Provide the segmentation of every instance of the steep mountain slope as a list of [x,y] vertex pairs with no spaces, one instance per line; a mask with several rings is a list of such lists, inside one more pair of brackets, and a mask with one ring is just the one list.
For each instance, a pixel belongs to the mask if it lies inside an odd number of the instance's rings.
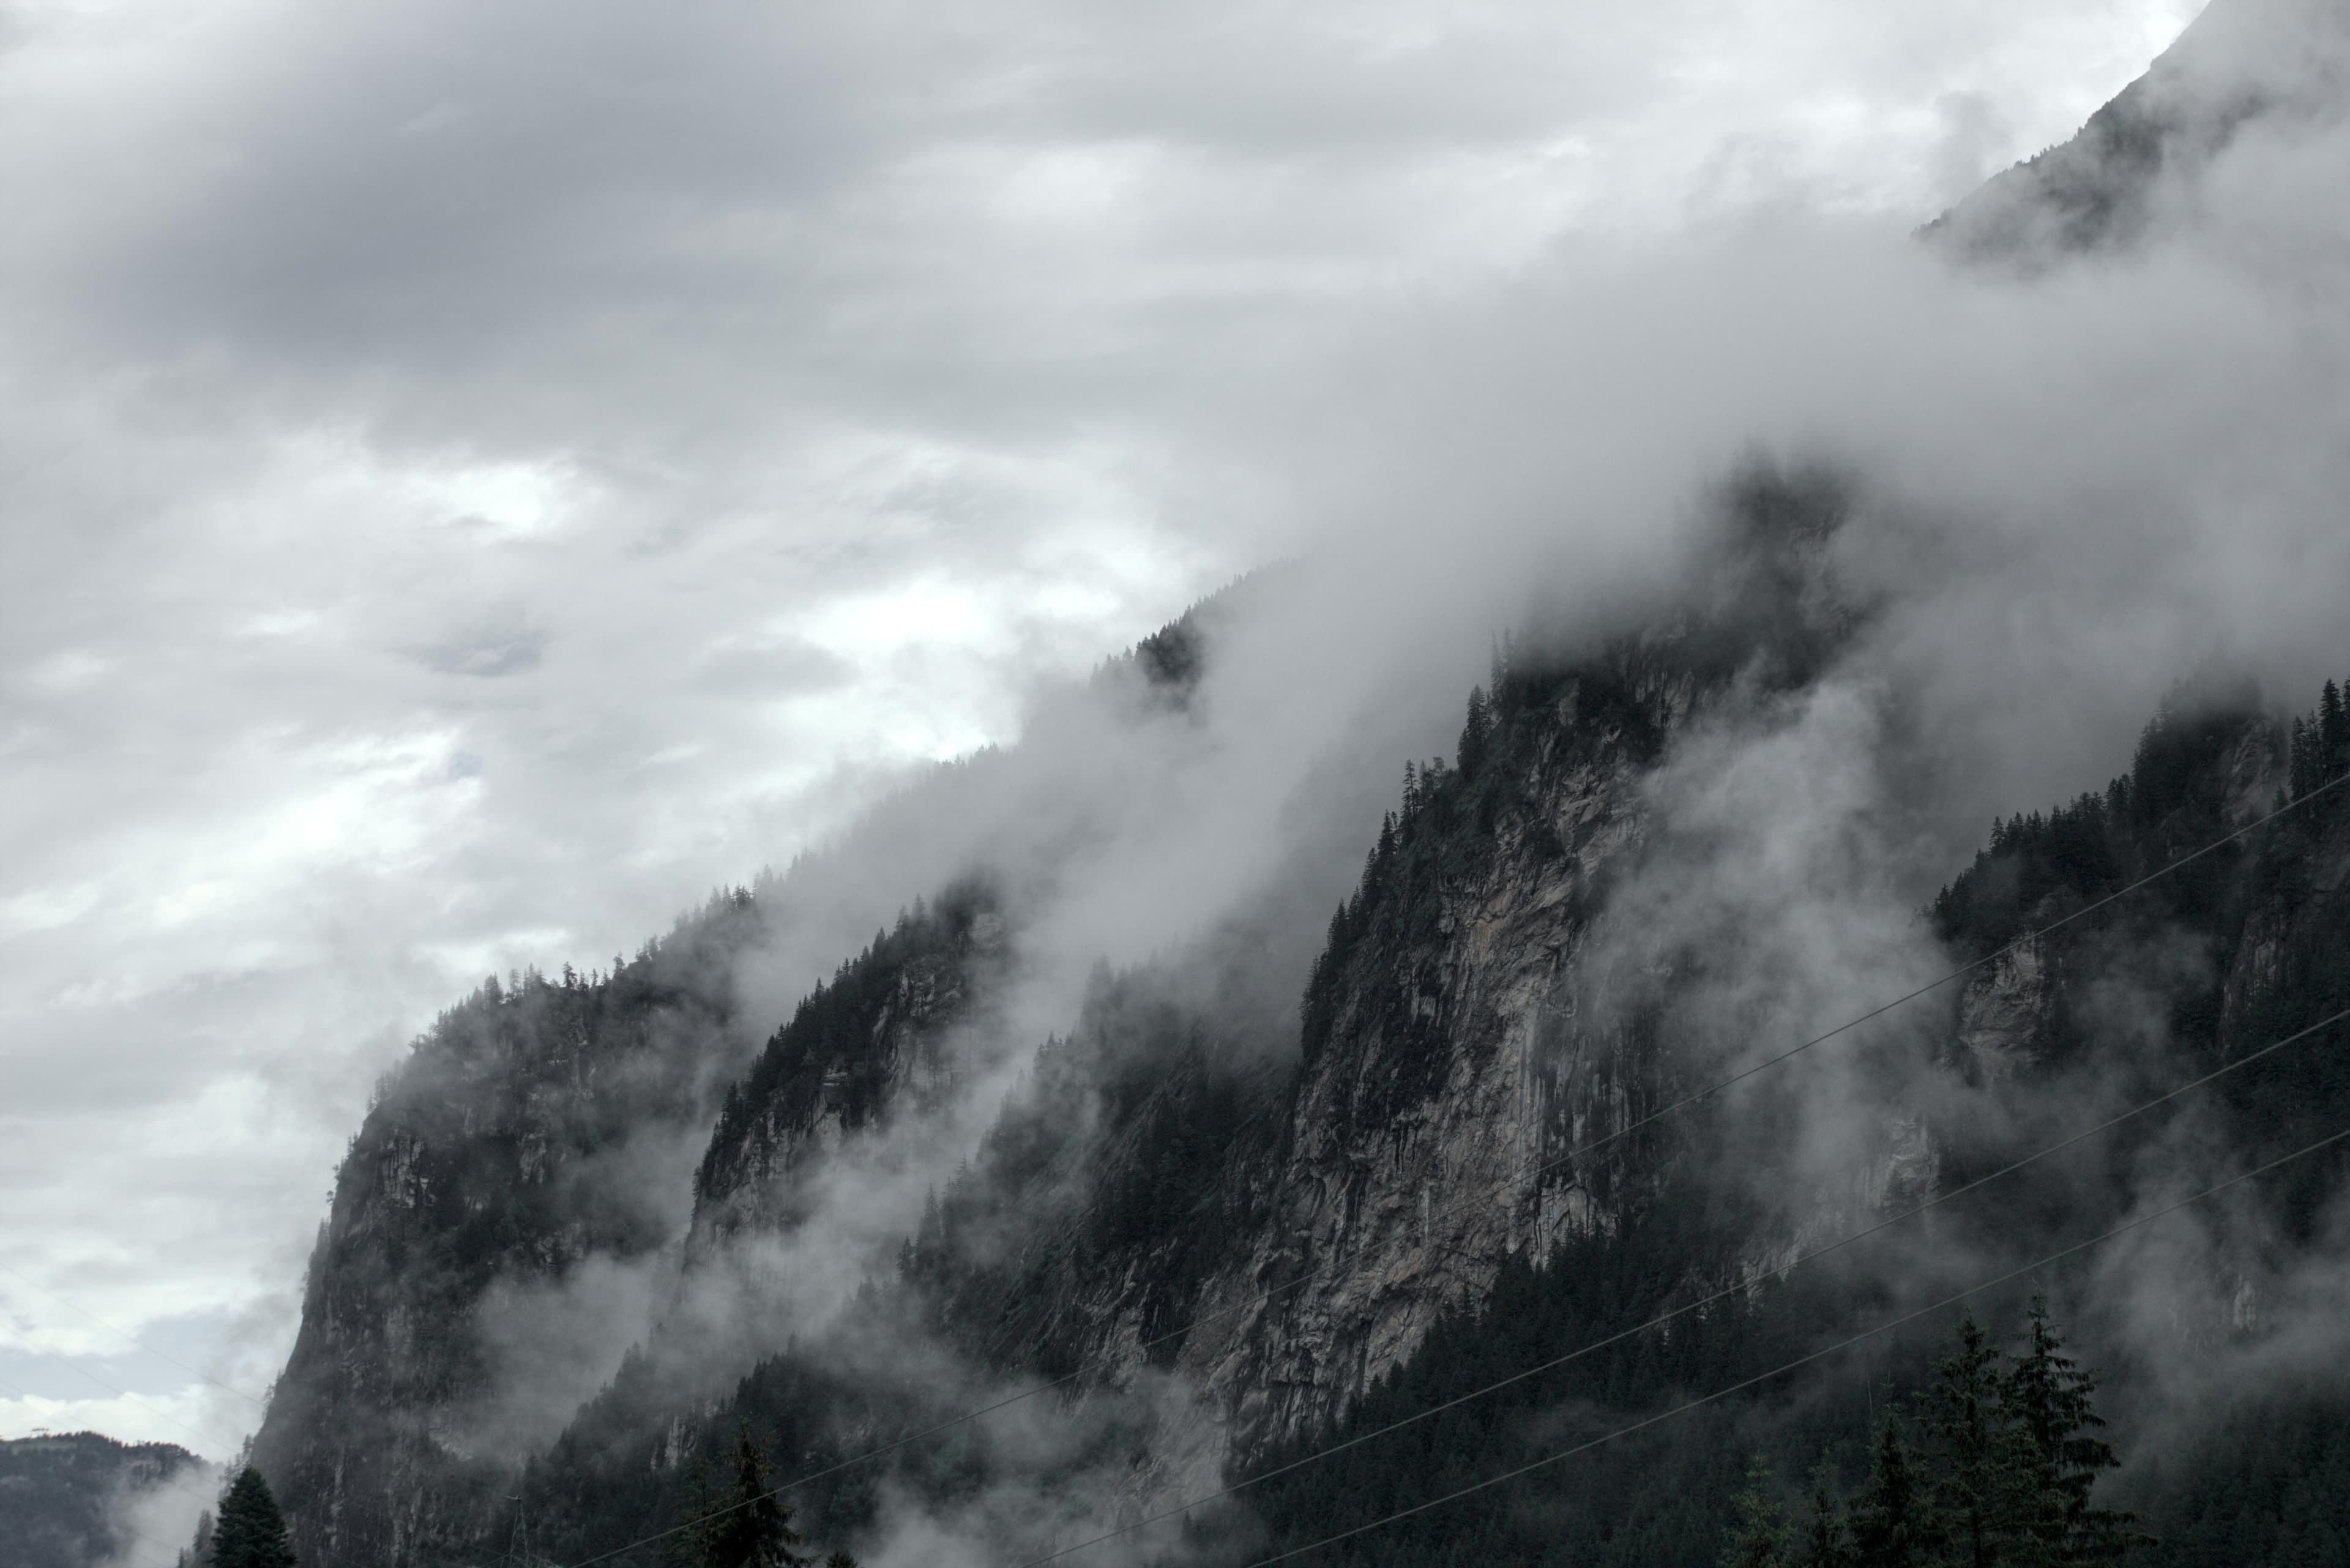
[[[1997,955],[1963,983],[1940,1031],[1939,1071],[1978,1092],[1947,1097],[1918,1130],[1931,1152],[1923,1192],[1951,1190],[2095,1119],[2097,1112],[2223,1066],[2350,1005],[2349,787],[2327,792],[2296,813],[2044,938],[2005,945],[2195,850],[2350,766],[2350,725],[2331,683],[2317,713],[2286,730],[2241,698],[2181,701],[2149,724],[2129,773],[2053,813],[2013,816],[1934,905],[1935,929],[1959,960]],[[2122,1442],[2155,1445],[2121,1485],[2161,1537],[2148,1562],[2324,1562],[2350,1524],[2340,1500],[2316,1494],[2350,1438],[2350,1390],[2332,1334],[2324,1349],[2293,1342],[2334,1312],[2329,1263],[2302,1274],[2296,1251],[2322,1240],[2350,1168],[2339,1147],[2266,1179],[2216,1233],[2155,1257],[2150,1277],[2093,1256],[2039,1274],[2107,1359]],[[1927,1377],[1925,1331],[1517,1481],[1461,1511],[1430,1514],[1334,1552],[1332,1560],[1645,1563],[1711,1563],[1752,1452],[1770,1452],[1781,1475],[1799,1478],[1825,1450],[1855,1474],[1884,1380],[1915,1390]],[[1825,1281],[1802,1272],[1669,1335],[1639,1335],[1266,1486],[1255,1501],[1279,1544],[1311,1541],[1668,1407],[1691,1394],[1748,1379],[1881,1316],[1900,1288],[1838,1259]],[[1618,1225],[1568,1237],[1542,1268],[1513,1265],[1487,1298],[1455,1310],[1361,1405],[1271,1457],[1346,1441],[1616,1334],[1700,1293],[1752,1240],[1686,1160]],[[2350,1127],[2350,1053],[2339,1027],[2098,1140],[2093,1155],[2023,1172],[1934,1218],[1932,1249],[1983,1274],[2095,1233],[2209,1168],[2245,1169]],[[1993,1320],[2015,1308],[2013,1286],[1976,1301]],[[2282,1424],[2254,1438],[2251,1409],[2272,1410]]]
[[2033,262],[2062,254],[2131,245],[2163,216],[2180,217],[2201,174],[2247,128],[2329,118],[2336,113],[2350,77],[2350,8],[2334,0],[2216,0],[2145,73],[2092,117],[2074,138],[1996,176],[1927,228],[1927,234],[1972,257]]
[[695,1236],[707,1248],[744,1229],[789,1223],[778,1208],[810,1165],[891,1111],[929,1108],[952,1091],[956,1067],[946,1035],[979,1004],[988,961],[1001,959],[1004,944],[1003,921],[983,889],[971,886],[947,890],[935,909],[919,908],[801,1002],[789,1022],[769,1039],[745,1079],[730,1086],[693,1182]]
[[[1544,1257],[1561,1238],[1614,1225],[1657,1177],[1650,1139],[1541,1177],[1525,1168],[1654,1105],[1668,1074],[1638,999],[1574,996],[1584,935],[1646,837],[1646,778],[1693,715],[1760,704],[1804,687],[1855,622],[1827,580],[1825,549],[1846,504],[1833,480],[1756,472],[1726,495],[1722,545],[1665,627],[1565,659],[1515,655],[1472,701],[1459,765],[1416,770],[1295,1012],[1256,1012],[1230,976],[1250,944],[1226,943],[1096,982],[1069,1036],[1046,1042],[966,1170],[937,1195],[888,1280],[869,1283],[852,1319],[758,1364],[729,1398],[710,1398],[707,1345],[757,1314],[731,1294],[723,1330],[689,1305],[649,1345],[533,1474],[546,1548],[569,1556],[612,1549],[691,1498],[694,1453],[745,1418],[796,1469],[825,1469],[862,1448],[988,1400],[991,1373],[1071,1378],[1089,1397],[1064,1413],[1063,1490],[1114,1501],[1209,1480],[1227,1463],[1332,1418],[1412,1350],[1444,1312],[1482,1298],[1510,1257]],[[810,1207],[797,1196],[871,1124],[858,1075],[898,1086],[892,1115],[921,1120],[921,1064],[1000,961],[965,894],[883,936],[777,1035],[721,1121],[697,1189],[699,1270],[718,1272],[720,1244],[789,1261]],[[834,1476],[799,1494],[812,1527],[830,1538],[872,1531],[878,1484],[946,1511],[968,1510],[1011,1483],[1023,1462],[983,1428],[911,1444],[874,1474]],[[753,1294],[788,1296],[791,1281],[769,1278]]]
[[[1653,1147],[1620,1136],[1669,1096],[1681,1067],[1666,1054],[1651,980],[1602,937],[1613,899],[1662,831],[1648,784],[1675,738],[1726,710],[1752,711],[1812,680],[1854,619],[1830,583],[1824,550],[1846,507],[1842,489],[1827,477],[1756,472],[1726,497],[1726,536],[1705,580],[1663,626],[1562,663],[1525,656],[1497,665],[1491,693],[1472,693],[1453,766],[1437,759],[1408,778],[1400,810],[1369,857],[1359,889],[1336,914],[1303,1002],[1301,1062],[1279,1163],[1259,1178],[1278,1222],[1202,1298],[1208,1311],[1280,1283],[1282,1294],[1185,1346],[1185,1365],[1234,1412],[1233,1440],[1243,1453],[1334,1419],[1414,1348],[1443,1311],[1482,1299],[1508,1258],[1543,1258],[1569,1236],[1616,1230],[1627,1207],[1659,1179]],[[1609,1138],[1592,1158],[1565,1157]]]
[[[910,911],[805,1002],[723,1096],[677,1083],[673,1127],[715,1124],[667,1225],[614,1226],[593,1186],[572,1180],[583,1207],[498,1219],[504,1251],[469,1245],[463,1167],[520,1191],[538,1143],[482,1095],[496,1082],[577,1078],[554,1046],[601,989],[540,985],[469,1004],[482,1017],[542,1019],[491,1056],[443,1028],[433,1049],[482,1067],[455,1095],[427,1076],[369,1119],[314,1277],[303,1341],[263,1448],[317,1562],[460,1562],[525,1548],[565,1562],[623,1547],[694,1511],[710,1455],[746,1421],[788,1472],[825,1472],[792,1494],[814,1539],[892,1552],[924,1530],[993,1541],[1008,1552],[1241,1476],[1742,1280],[1746,1302],[1287,1478],[1207,1517],[1201,1539],[1298,1541],[1540,1450],[1568,1407],[1584,1430],[1800,1353],[1875,1312],[2096,1227],[2177,1175],[2278,1149],[2350,1114],[2338,1054],[2282,1055],[2112,1141],[2100,1171],[2040,1171],[1937,1220],[1932,1255],[1887,1251],[1782,1280],[1789,1256],[2072,1130],[2085,1113],[2203,1070],[2324,1011],[2350,970],[2350,802],[2334,795],[2043,940],[2002,944],[2197,847],[2350,762],[2338,696],[2288,732],[2241,694],[2179,701],[2149,726],[2129,774],[2051,815],[2010,819],[1922,919],[1842,871],[1818,904],[1853,912],[1856,929],[1786,947],[1762,926],[1804,927],[1801,884],[1835,868],[1817,846],[1755,884],[1753,803],[1721,808],[1722,781],[1839,714],[1874,610],[1838,589],[1833,561],[1848,492],[1830,476],[1755,471],[1724,493],[1718,545],[1647,630],[1586,647],[1511,649],[1471,701],[1455,759],[1414,767],[1292,1011],[1250,1005],[1247,934],[1095,981],[1072,1031],[1035,1051],[967,1164],[905,1229],[892,1270],[843,1282],[829,1233],[880,1152],[970,1102],[971,1041],[996,1038],[1019,930],[980,883]],[[1854,1440],[1883,1376],[1918,1376],[1916,1349],[1752,1398],[1519,1489],[1515,1525],[1479,1527],[1481,1561],[1535,1560],[1565,1529],[1599,1562],[1708,1562],[1739,1470],[1725,1443],[1802,1453]],[[589,1254],[661,1261],[652,1333],[556,1438],[469,1444],[465,1389],[494,1375],[479,1317],[490,1277],[576,1272]],[[2268,1251],[2201,1257],[2168,1307],[2174,1328],[2251,1355],[2296,1308],[2293,1269],[2341,1182],[2338,1160],[2299,1166],[2263,1193]],[[1808,987],[1856,966],[1865,995],[1988,953],[1966,982],[1856,1042],[1851,1063],[1790,1072],[1656,1123],[1648,1116],[1848,1004]],[[2125,1359],[2158,1342],[2123,1290],[2081,1273],[2064,1279],[2067,1310]],[[2151,1413],[2212,1397],[2125,1364],[2123,1401]],[[1005,1424],[953,1419],[1040,1378],[1066,1382]],[[719,1032],[723,986],[705,976],[664,1002]],[[1465,1547],[1436,1517],[1365,1559]],[[2166,1497],[2210,1498],[2212,1466],[2178,1458]],[[711,950],[729,951],[755,909],[713,910]]]
[[[947,1033],[983,1009],[977,982],[1002,955],[1004,925],[990,889],[974,881],[948,888],[810,995],[761,1048],[747,1025],[793,898],[813,897],[796,869],[763,893],[729,893],[607,974],[494,981],[445,1015],[386,1080],[339,1172],[333,1206],[311,1260],[300,1333],[255,1446],[308,1563],[463,1559],[484,1538],[516,1539],[513,1467],[553,1438],[619,1366],[622,1388],[659,1382],[665,1415],[717,1366],[727,1386],[759,1352],[722,1353],[707,1341],[713,1286],[752,1314],[788,1318],[788,1301],[764,1301],[775,1281],[725,1244],[746,1222],[778,1223],[793,1179],[821,1179],[827,1150],[958,1082]],[[1115,702],[1179,711],[1197,667],[1201,624],[1258,586],[1247,579],[1097,672],[1093,685]],[[910,803],[951,808],[1004,786],[985,758],[909,794]],[[1055,849],[1088,828],[1077,818],[1049,823],[1035,836]],[[647,1355],[623,1365],[620,1353],[659,1319]],[[768,1349],[757,1321],[726,1330]]]
[[[474,1538],[535,1412],[515,1407],[491,1361],[499,1332],[538,1337],[549,1330],[529,1319],[532,1291],[592,1258],[651,1270],[684,1229],[683,1189],[716,1090],[741,1064],[732,958],[759,933],[759,912],[745,894],[724,898],[608,975],[494,981],[444,1015],[387,1083],[348,1151],[308,1272],[301,1330],[253,1452],[286,1506],[303,1561],[320,1563],[425,1559]],[[542,1353],[567,1357],[599,1325],[573,1324]]]
[[[2320,1017],[2350,948],[2323,911],[2347,815],[2332,798],[2052,938],[2002,955],[1924,1014],[1910,1079],[1892,1078],[1839,1206],[1756,1198],[1752,1175],[1801,1176],[1737,1136],[1742,1116],[1700,1115],[1603,1142],[1703,1079],[1707,953],[1647,949],[1627,971],[1595,929],[1674,844],[1654,793],[1661,764],[1709,721],[1767,717],[1817,680],[1860,620],[1823,579],[1821,545],[1841,510],[1834,485],[1757,481],[1735,498],[1745,534],[1706,611],[1565,664],[1515,659],[1471,705],[1458,765],[1416,770],[1305,990],[1297,1058],[1262,1054],[1182,985],[1145,974],[1101,983],[1072,1038],[1045,1047],[1028,1089],[903,1251],[898,1290],[866,1298],[875,1318],[925,1331],[982,1364],[1079,1378],[1097,1390],[1088,1417],[1119,1435],[1118,1480],[1068,1468],[1060,1484],[1155,1498],[1374,1427],[1742,1278],[1762,1279],[1788,1246],[1959,1184],[2064,1131],[2085,1107],[2227,1061],[2251,1035]],[[2293,742],[2243,697],[2181,702],[2149,727],[2129,775],[2050,816],[2014,818],[1935,904],[1938,964],[1974,958],[2205,843],[2344,764],[2338,701]],[[1759,1372],[1875,1311],[1887,1288],[1864,1275],[1778,1284],[1746,1311],[1519,1388],[1506,1400],[1267,1489],[1254,1516],[1293,1540],[1460,1473],[1518,1462],[1561,1400],[1634,1417],[1683,1387]],[[1716,1412],[1688,1439],[1647,1442],[1533,1497],[1548,1519],[1572,1496],[1580,1537],[1617,1562],[1707,1561],[1742,1467],[1722,1442],[1849,1443],[1871,1404],[1866,1372],[1839,1404]],[[1981,1270],[2077,1236],[2133,1202],[2137,1164],[2158,1167],[2183,1137],[2257,1154],[2350,1109],[2328,1056],[2286,1056],[2230,1083],[2220,1127],[2194,1118],[2149,1122],[2108,1153],[2120,1175],[2084,1186],[2077,1169],[2011,1183],[1998,1204],[1938,1220],[1948,1258]],[[965,1381],[941,1399],[839,1336],[768,1361],[736,1390],[612,1469],[660,1469],[743,1417],[813,1471],[985,1399]],[[982,1431],[900,1449],[879,1472],[942,1511],[986,1495],[1014,1466]],[[796,1493],[835,1537],[883,1524],[874,1481],[850,1470]],[[583,1456],[559,1450],[543,1484],[582,1503],[603,1488],[561,1479]],[[676,1486],[638,1490],[631,1518],[683,1504]],[[1186,1396],[1170,1409],[1145,1370],[1169,1365]],[[2254,1274],[2220,1269],[2200,1282],[2234,1299]],[[622,1538],[591,1528],[566,1541],[580,1555]],[[1429,1552],[1462,1544],[1432,1522],[1416,1548]],[[2315,1164],[2293,1179],[2330,1192],[2339,1173]],[[1503,1559],[1521,1547],[1503,1532],[1475,1549]],[[2297,1108],[2282,1120],[2260,1106],[2283,1093]],[[1921,1374],[1910,1350],[1877,1368]]]

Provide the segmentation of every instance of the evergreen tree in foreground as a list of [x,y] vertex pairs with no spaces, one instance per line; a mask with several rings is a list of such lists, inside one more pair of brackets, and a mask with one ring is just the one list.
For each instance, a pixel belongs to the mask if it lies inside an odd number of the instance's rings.
[[1939,1451],[1932,1499],[1948,1539],[1948,1560],[1958,1568],[1991,1568],[2004,1560],[2003,1549],[2014,1535],[2014,1480],[2003,1440],[2008,1434],[2002,1409],[2000,1352],[1970,1312],[1960,1317],[1956,1352],[1939,1363],[1928,1398],[1926,1427]]
[[711,1516],[700,1521],[693,1533],[694,1559],[702,1568],[806,1568],[817,1559],[795,1552],[803,1539],[790,1525],[791,1510],[780,1501],[765,1455],[745,1424],[738,1431],[733,1459],[733,1483]]
[[2008,1429],[2008,1481],[2015,1495],[2016,1525],[2022,1546],[2014,1560],[2028,1564],[2087,1565],[2114,1562],[2146,1538],[2132,1529],[2134,1514],[2090,1506],[2090,1492],[2099,1473],[2120,1463],[2110,1446],[2095,1434],[2106,1425],[2093,1408],[2095,1376],[2062,1354],[2064,1343],[2053,1328],[2045,1295],[2035,1295],[2031,1304],[2024,1349],[2001,1384],[2001,1415]]
[[1813,1472],[1809,1518],[1794,1545],[1789,1562],[1796,1568],[1852,1568],[1855,1559],[1847,1525],[1836,1497],[1836,1485],[1832,1467],[1824,1461]]
[[1871,1471],[1866,1487],[1852,1510],[1853,1561],[1865,1568],[1926,1568],[1937,1561],[1935,1532],[1929,1499],[1918,1470],[1915,1455],[1898,1414],[1888,1407],[1873,1446]]
[[242,1471],[223,1500],[212,1537],[210,1568],[296,1568],[296,1560],[285,1521],[267,1484],[257,1470],[248,1466]]
[[213,1532],[215,1522],[212,1511],[204,1510],[199,1513],[192,1544],[181,1549],[176,1556],[174,1568],[210,1568]]
[[1889,1407],[1872,1447],[1870,1476],[1860,1495],[1841,1508],[1825,1469],[1814,1472],[1811,1521],[1791,1546],[1767,1493],[1767,1475],[1758,1460],[1724,1545],[1724,1568],[2099,1568],[2149,1539],[2133,1530],[2134,1515],[2091,1505],[2096,1477],[2119,1462],[2097,1431],[2105,1425],[2093,1407],[2095,1377],[2065,1354],[2043,1295],[2033,1300],[2021,1351],[2005,1355],[1970,1314],[1960,1319],[1953,1353],[1939,1363],[1918,1421],[1923,1446],[1912,1444],[1908,1417]]
[[1788,1533],[1769,1491],[1770,1472],[1762,1456],[1757,1454],[1750,1466],[1747,1486],[1735,1500],[1739,1516],[1721,1560],[1721,1568],[1783,1568]]

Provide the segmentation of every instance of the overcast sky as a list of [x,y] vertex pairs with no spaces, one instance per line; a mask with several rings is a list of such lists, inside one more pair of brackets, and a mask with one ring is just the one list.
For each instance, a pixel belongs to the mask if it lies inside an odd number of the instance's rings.
[[1038,684],[1081,672],[1236,573],[1326,537],[1327,504],[1281,463],[1282,430],[1235,434],[1229,410],[1405,309],[1479,297],[1575,245],[1637,246],[1762,223],[1916,224],[1992,170],[2064,137],[2178,34],[2192,0],[1557,0],[1552,4],[802,4],[0,0],[0,1435],[83,1427],[227,1453],[258,1414],[112,1336],[99,1319],[257,1396],[291,1340],[302,1261],[371,1083],[436,1010],[493,971],[606,963],[720,883],[743,881],[837,826],[897,770],[1013,737]]

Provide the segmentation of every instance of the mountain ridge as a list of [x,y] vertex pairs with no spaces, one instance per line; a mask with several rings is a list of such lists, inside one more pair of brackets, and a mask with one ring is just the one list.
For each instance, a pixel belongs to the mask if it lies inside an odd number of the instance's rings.
[[[2350,811],[2335,794],[2055,933],[2004,947],[2350,766],[2337,688],[2293,720],[2239,691],[2181,689],[2106,790],[2000,821],[1977,856],[1920,888],[1891,846],[1917,836],[1894,788],[1899,694],[1868,663],[1871,630],[1901,607],[1846,579],[1843,542],[1881,501],[1846,472],[1753,462],[1714,489],[1703,541],[1643,626],[1608,638],[1529,626],[1470,693],[1451,756],[1413,762],[1326,929],[1299,919],[1314,880],[1276,865],[1190,942],[1076,979],[1040,972],[1036,934],[1080,849],[1119,830],[1054,775],[1067,755],[1200,743],[1232,624],[1280,621],[1291,581],[1250,579],[1141,640],[1038,727],[1076,740],[991,755],[919,797],[928,814],[1020,806],[1020,843],[967,846],[866,943],[838,941],[795,1006],[760,1001],[787,931],[858,864],[730,892],[612,972],[486,985],[421,1041],[356,1137],[309,1271],[302,1330],[255,1449],[313,1568],[618,1552],[690,1514],[710,1456],[746,1426],[777,1459],[809,1539],[900,1561],[943,1546],[1019,1559],[1366,1433],[1586,1338],[1626,1333],[1622,1349],[1217,1506],[1140,1548],[1222,1557],[1297,1544],[1524,1457],[1560,1431],[1658,1408],[2147,1202],[2181,1171],[2224,1168],[2350,1109],[2337,1053],[2282,1055],[2115,1138],[2092,1170],[2039,1171],[1847,1263],[1789,1272],[1804,1251],[2064,1135],[2079,1119],[2322,1016],[2350,972]],[[1835,1366],[1508,1490],[1509,1506],[1469,1526],[1434,1516],[1337,1553],[1350,1561],[1711,1563],[1748,1453],[1852,1455],[1880,1399],[1927,1376],[1925,1341],[1897,1338],[1880,1363]],[[2158,1347],[2255,1368],[2314,1342],[2338,1158],[2268,1179],[2178,1255],[2055,1272],[2060,1306],[2116,1359],[2116,1419],[2136,1433],[2200,1409],[2223,1427],[2244,1410]],[[2137,244],[2236,135],[2301,100],[2234,91],[2230,50],[2319,5],[2224,0],[2072,141],[1996,179],[1927,232],[1968,256],[2037,264]],[[2221,1539],[2287,1554],[2333,1524],[2268,1532],[2226,1499],[2290,1490],[2288,1444],[2262,1469],[2179,1442],[2121,1479],[2194,1513],[2168,1563]],[[1968,979],[1771,1075],[1707,1090],[1760,1058],[1975,959]],[[2295,1439],[2326,1474],[2350,1408],[2318,1379],[2297,1397]],[[1629,1333],[1660,1309],[1736,1294],[1685,1334]]]
[[185,1476],[209,1469],[189,1450],[166,1442],[124,1443],[93,1432],[82,1431],[0,1440],[0,1541],[7,1542],[9,1568],[76,1568],[124,1555],[136,1547],[161,1553],[164,1547],[136,1533],[138,1527],[126,1516],[134,1503]]
[[2076,135],[1992,177],[1920,232],[1972,261],[2047,265],[2055,255],[2126,249],[2138,244],[2157,223],[2178,216],[2168,209],[2191,197],[2192,186],[2247,129],[2285,119],[2310,119],[2335,112],[2350,77],[2350,9],[2336,0],[2213,0],[2145,72],[2094,113]]

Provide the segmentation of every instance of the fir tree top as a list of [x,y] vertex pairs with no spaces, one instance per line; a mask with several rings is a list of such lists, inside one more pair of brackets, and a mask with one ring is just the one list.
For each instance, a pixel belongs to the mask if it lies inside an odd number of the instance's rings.
[[795,1551],[804,1538],[790,1526],[791,1511],[780,1501],[764,1453],[746,1425],[738,1431],[733,1459],[733,1480],[725,1502],[716,1513],[701,1522],[696,1554],[703,1568],[804,1568],[816,1560]]
[[296,1561],[285,1520],[264,1477],[249,1465],[242,1471],[223,1500],[213,1537],[211,1568],[296,1568]]

